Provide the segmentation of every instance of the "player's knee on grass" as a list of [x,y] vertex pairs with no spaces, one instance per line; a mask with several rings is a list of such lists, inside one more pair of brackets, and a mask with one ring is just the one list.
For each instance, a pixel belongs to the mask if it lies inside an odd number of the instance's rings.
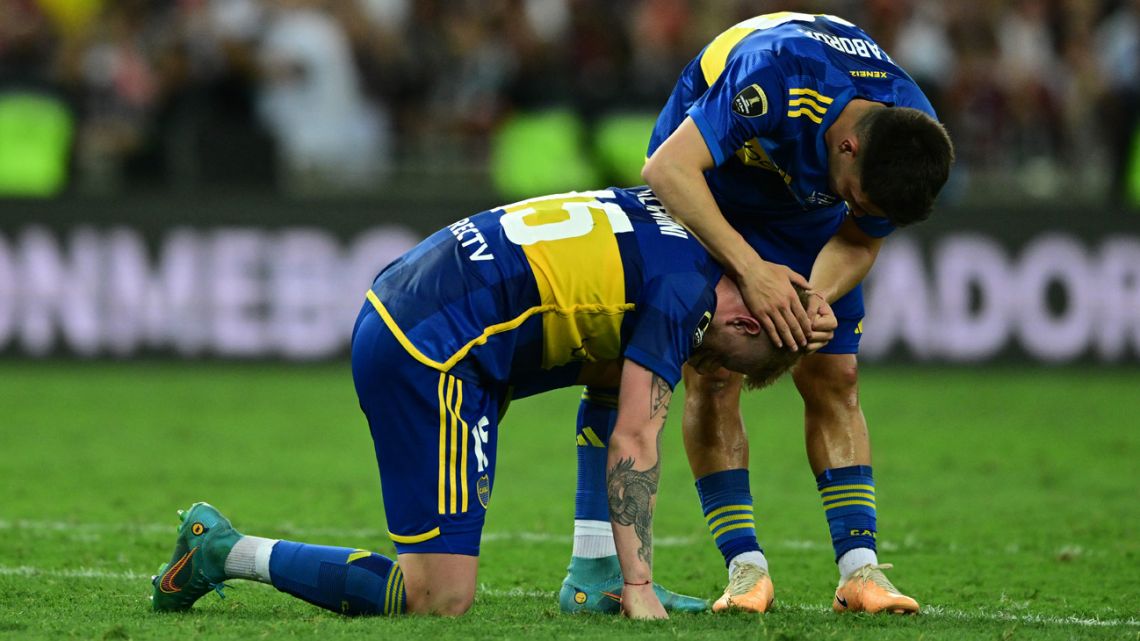
[[450,554],[401,554],[398,559],[404,575],[408,613],[431,614],[446,616],[458,616],[467,612],[474,602],[478,557]]
[[445,585],[434,585],[426,586],[415,592],[409,589],[407,593],[407,605],[409,613],[448,616],[459,616],[465,614],[472,606],[474,599],[474,590],[464,591],[454,590]]

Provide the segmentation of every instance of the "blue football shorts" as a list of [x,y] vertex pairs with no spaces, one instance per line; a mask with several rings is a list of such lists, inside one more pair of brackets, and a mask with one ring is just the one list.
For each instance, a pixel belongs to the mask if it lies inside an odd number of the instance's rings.
[[[808,278],[815,260],[822,248],[837,230],[843,219],[839,217],[833,220],[821,222],[817,219],[809,223],[794,224],[786,222],[757,224],[734,221],[734,226],[763,259],[769,262],[785,265]],[[819,353],[832,354],[857,354],[863,327],[864,307],[862,283],[830,305],[839,323],[833,338]]]
[[369,424],[379,468],[388,531],[398,553],[446,553],[476,556],[494,481],[498,423],[507,389],[494,389],[444,373],[418,362],[403,348],[370,303],[366,302],[357,320],[352,339],[352,374],[359,402]]

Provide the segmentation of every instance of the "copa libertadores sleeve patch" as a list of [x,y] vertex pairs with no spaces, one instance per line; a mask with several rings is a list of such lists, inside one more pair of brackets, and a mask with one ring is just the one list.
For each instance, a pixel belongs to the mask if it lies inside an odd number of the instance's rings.
[[735,113],[748,118],[763,116],[768,110],[768,101],[765,93],[759,85],[755,84],[751,84],[738,93],[734,98],[732,104],[732,108]]

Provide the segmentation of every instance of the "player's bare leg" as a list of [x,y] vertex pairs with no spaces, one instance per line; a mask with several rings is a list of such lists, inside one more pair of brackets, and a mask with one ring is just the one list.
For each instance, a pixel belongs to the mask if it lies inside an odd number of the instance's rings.
[[683,410],[683,437],[690,467],[695,479],[720,471],[729,469],[748,468],[749,450],[740,407],[740,400],[743,376],[723,369],[713,374],[702,375],[686,364],[683,369],[683,378],[685,385],[685,402]]
[[452,554],[401,554],[397,557],[404,576],[408,612],[449,616],[458,616],[468,611],[474,600],[478,562],[478,557]]
[[866,421],[859,403],[856,356],[852,354],[814,354],[804,358],[793,372],[794,381],[805,403],[805,442],[809,461],[813,474],[820,475],[824,470],[857,465],[871,465],[871,447]]
[[683,370],[686,393],[682,423],[684,443],[710,530],[729,567],[729,583],[724,593],[713,605],[714,612],[735,609],[763,612],[772,604],[774,592],[766,560],[756,538],[751,495],[748,483],[748,444],[740,408],[742,377],[724,370],[703,376],[687,365]]
[[851,611],[913,613],[918,611],[919,605],[915,600],[898,592],[881,571],[889,565],[879,565],[875,549],[876,523],[874,485],[871,476],[871,449],[867,424],[859,403],[857,358],[854,354],[814,354],[804,358],[792,374],[805,406],[805,443],[810,464],[815,475],[828,518],[840,573],[840,580],[833,603],[835,611]]

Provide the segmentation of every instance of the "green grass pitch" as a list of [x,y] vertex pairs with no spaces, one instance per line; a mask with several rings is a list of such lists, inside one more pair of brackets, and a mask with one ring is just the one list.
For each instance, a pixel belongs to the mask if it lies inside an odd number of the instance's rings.
[[[0,638],[191,639],[367,638],[544,639],[642,638],[775,639],[1140,639],[1140,372],[1133,370],[962,369],[956,370],[865,368],[861,394],[875,445],[882,561],[895,563],[892,579],[925,606],[924,615],[908,618],[833,615],[829,607],[836,578],[824,518],[803,451],[800,403],[789,381],[745,398],[759,530],[770,559],[777,592],[776,608],[766,616],[694,614],[646,624],[613,617],[561,615],[554,597],[569,556],[573,511],[575,390],[514,403],[500,434],[500,464],[486,529],[476,605],[465,618],[348,619],[322,611],[261,585],[238,582],[223,601],[209,594],[187,615],[157,615],[149,612],[149,576],[170,553],[177,522],[174,511],[196,500],[210,500],[247,533],[372,549],[389,554],[371,441],[355,402],[347,366],[8,363],[0,365]],[[712,598],[724,587],[724,567],[704,527],[682,449],[676,406],[663,445],[663,470],[655,530],[657,579],[675,589]]]

